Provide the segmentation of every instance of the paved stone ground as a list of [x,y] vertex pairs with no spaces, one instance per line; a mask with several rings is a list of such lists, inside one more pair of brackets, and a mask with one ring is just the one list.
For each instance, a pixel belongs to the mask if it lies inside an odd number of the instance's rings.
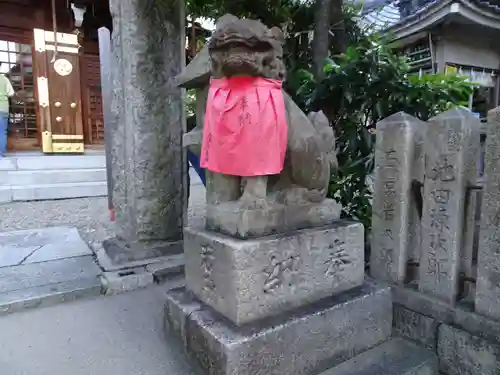
[[0,233],[0,268],[25,265],[62,259],[72,257],[92,256],[92,252],[87,245],[81,238],[75,228],[59,227],[52,227],[42,229],[13,231]]
[[100,278],[101,271],[95,262],[93,253],[87,244],[83,241],[76,228],[60,227],[44,228],[5,232],[0,232],[0,314],[16,312],[25,308],[52,304],[85,296],[100,295],[102,288]]
[[165,301],[164,295],[169,285],[162,285],[111,297],[101,297],[76,301],[72,303],[37,309],[0,317],[0,373],[7,375],[88,375],[93,374],[128,375],[200,375],[189,364],[181,352],[177,341],[173,338],[163,339],[163,305]]
[[[94,256],[89,247],[94,251],[102,267],[107,271],[112,271],[102,248],[102,241],[114,235],[114,223],[109,220],[106,198],[94,198],[31,202],[16,202],[0,206],[0,315],[19,311],[28,307],[46,306],[83,297],[93,296],[102,292],[100,275],[101,271],[95,263]],[[163,261],[159,258],[157,263],[145,266],[136,265],[131,275],[122,275],[118,272],[104,272],[103,284],[106,294],[120,293],[149,285],[155,278],[162,279],[179,268],[183,261],[181,256]],[[199,225],[204,221],[205,190],[199,181],[194,180],[191,189],[188,223]]]
[[[27,202],[17,202],[0,205],[0,232],[27,229],[34,229],[58,226],[76,227],[85,241],[93,247],[100,243],[105,239],[113,236],[113,224],[109,219],[106,196],[95,198],[85,198],[49,201]],[[205,191],[204,186],[197,183],[191,186],[188,221],[191,224],[198,224],[203,221],[205,202]]]
[[[163,335],[163,313],[164,295],[170,284],[180,284],[174,280],[164,284],[116,296],[91,298],[58,305],[20,312],[0,317],[0,373],[12,375],[122,374],[173,375],[192,375],[199,374],[189,366],[181,352],[175,339],[165,342]],[[0,205],[0,236],[4,236],[4,242],[11,245],[7,238],[16,230],[29,230],[53,227],[75,227],[85,242],[93,248],[98,248],[103,240],[113,236],[113,223],[109,220],[106,197],[51,201],[29,202],[19,202]],[[205,205],[205,188],[196,180],[191,188],[188,223],[199,226],[203,221]],[[35,260],[47,257],[47,248],[39,253],[28,246],[25,254],[5,255],[3,262],[19,264],[18,268],[33,266],[29,258],[35,255]],[[83,257],[58,260],[59,254],[49,251],[54,262],[66,261]],[[5,267],[4,272],[9,273],[14,267]],[[59,272],[49,270],[52,276]],[[31,282],[30,277],[21,279]],[[3,276],[12,278],[10,274]]]

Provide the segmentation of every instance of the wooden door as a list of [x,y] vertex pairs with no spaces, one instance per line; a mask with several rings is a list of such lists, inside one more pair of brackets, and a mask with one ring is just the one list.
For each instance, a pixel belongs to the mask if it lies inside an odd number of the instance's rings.
[[74,34],[57,33],[57,43],[55,43],[55,32],[38,29],[34,29],[34,36],[35,52],[34,61],[37,90],[38,109],[37,113],[39,128],[41,133],[42,147],[44,153],[82,153],[84,149],[84,143],[80,78],[79,53],[78,37]]
[[[0,73],[4,73],[8,77],[12,84],[14,91],[23,93],[22,97],[10,98],[9,119],[7,149],[10,151],[34,151],[40,148],[38,137],[35,96],[34,89],[33,64],[32,57],[33,53],[32,48],[32,31],[26,31],[19,29],[15,29],[4,27],[0,25],[0,62],[2,62],[0,69]],[[3,8],[0,4],[0,8],[3,12]]]
[[83,107],[84,129],[85,141],[87,145],[104,145],[104,125],[102,101],[100,69],[100,62],[98,54],[88,53],[86,49],[80,61],[82,68],[82,99]]

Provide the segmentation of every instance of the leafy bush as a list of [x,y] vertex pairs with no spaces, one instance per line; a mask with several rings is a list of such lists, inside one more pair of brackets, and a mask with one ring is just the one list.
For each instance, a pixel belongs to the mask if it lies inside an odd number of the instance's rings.
[[347,49],[346,53],[326,62],[324,69],[325,75],[321,82],[315,82],[312,73],[306,70],[299,70],[290,74],[287,84],[289,92],[294,93],[294,98],[304,111],[323,110],[336,131],[339,167],[338,172],[332,177],[328,195],[343,204],[343,216],[353,218],[362,222],[368,230],[371,226],[371,191],[366,180],[372,174],[374,163],[375,128],[377,122],[397,112],[402,111],[424,120],[454,106],[466,104],[474,86],[461,77],[441,74],[427,75],[410,74],[410,68],[406,58],[399,56],[390,48],[385,40],[375,35],[362,37]]

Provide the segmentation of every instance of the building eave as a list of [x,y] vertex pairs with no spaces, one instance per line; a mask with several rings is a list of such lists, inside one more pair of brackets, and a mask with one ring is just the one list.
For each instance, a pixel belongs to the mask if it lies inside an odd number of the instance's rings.
[[399,40],[418,33],[435,25],[440,23],[444,18],[452,13],[452,5],[454,4],[453,0],[447,0],[440,2],[436,2],[429,6],[417,12],[413,15],[404,19],[385,30],[385,33],[390,34],[394,40]]
[[389,44],[390,47],[394,48],[398,48],[406,46],[428,37],[429,33],[428,31],[421,31],[416,33],[408,35],[402,38],[392,40]]
[[477,24],[486,27],[500,30],[500,14],[483,9],[469,1],[465,0],[455,1],[457,0],[448,0],[441,2],[437,2],[419,12],[414,15],[403,20],[385,30],[385,33],[392,35],[392,39],[396,41],[407,38],[412,35],[416,34],[429,29],[438,24],[443,22],[445,18],[451,15],[457,15]]
[[482,26],[495,29],[500,30],[500,13],[491,12],[478,6],[471,2],[466,0],[461,0],[459,5],[458,13],[465,18],[478,24]]

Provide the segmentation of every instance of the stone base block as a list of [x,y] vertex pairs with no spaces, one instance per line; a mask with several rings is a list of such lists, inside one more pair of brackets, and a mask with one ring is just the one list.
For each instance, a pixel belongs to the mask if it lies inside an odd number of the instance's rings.
[[277,203],[270,205],[264,209],[242,209],[239,202],[231,202],[214,205],[207,205],[206,210],[206,225],[207,229],[219,232],[242,239],[258,237],[295,230],[328,225],[340,218],[341,205],[332,199],[328,199],[320,203],[316,204],[312,203],[292,205],[284,205]]
[[393,334],[416,342],[430,350],[436,352],[437,340],[437,334],[439,323],[434,319],[428,316],[426,316],[405,308],[398,304],[394,304],[393,309]]
[[[396,308],[400,306],[417,314],[431,319],[423,319],[415,317],[400,323],[409,326],[399,332],[412,332],[405,337],[422,342],[426,346],[428,341],[423,339],[429,335],[435,338],[437,334],[435,330],[437,325],[444,323],[452,326],[489,341],[500,343],[500,322],[472,312],[474,307],[460,303],[455,306],[450,305],[443,301],[411,289],[393,286],[393,297]],[[396,322],[397,324],[399,314],[395,313]]]
[[491,375],[499,373],[500,363],[500,322],[480,315],[473,312],[473,305],[460,302],[456,306],[452,306],[443,301],[410,289],[399,287],[393,287],[394,309],[394,326],[393,335],[398,335],[417,342],[433,350],[439,358],[439,370],[441,374],[450,375],[472,374]]
[[106,295],[113,295],[131,291],[138,289],[145,288],[154,283],[154,278],[152,273],[146,272],[142,267],[137,269],[131,269],[124,272],[104,272],[102,276],[102,282]]
[[106,296],[130,291],[146,287],[154,283],[160,283],[184,276],[184,254],[177,254],[155,258],[126,262],[118,264],[113,263],[105,251],[101,246],[93,246],[99,264],[104,272],[101,278]]
[[464,331],[442,323],[439,328],[438,339],[438,355],[440,363],[440,371],[448,375],[476,374],[487,375],[495,375],[499,373],[500,363],[500,345],[496,342],[487,341]]
[[107,252],[100,243],[93,243],[91,246],[97,258],[99,264],[105,272],[120,272],[145,267],[148,272],[153,273],[156,279],[164,279],[167,275],[176,276],[184,273],[184,255],[183,253],[132,261],[126,262],[116,263],[109,257]]
[[198,229],[186,228],[184,233],[186,265],[186,285],[199,299],[238,325],[281,313],[361,285],[364,280],[364,230],[362,224],[340,221],[332,225],[314,229],[308,229],[291,232],[285,235],[278,235],[249,240],[242,240]]
[[403,339],[393,339],[363,353],[321,374],[322,375],[438,375],[438,361],[436,355],[431,352]]
[[199,363],[209,375],[305,375],[316,374],[353,357],[358,354],[387,340],[391,332],[392,316],[392,301],[390,288],[370,281],[361,286],[350,291],[295,310],[292,314],[284,314],[240,327],[236,326],[196,299],[184,288],[173,290],[167,293],[167,302],[165,308],[165,322],[166,334],[176,334],[182,339],[186,352]]
[[103,247],[107,255],[110,259],[116,265],[166,256],[176,254],[181,254],[183,251],[183,241],[169,242],[140,243],[134,244],[130,244],[116,238],[112,238],[103,241]]

